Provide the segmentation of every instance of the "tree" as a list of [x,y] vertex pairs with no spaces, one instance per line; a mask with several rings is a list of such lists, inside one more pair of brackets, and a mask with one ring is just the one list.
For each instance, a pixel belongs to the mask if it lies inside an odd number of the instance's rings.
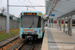
[[3,13],[4,13],[6,9],[3,7],[0,9],[2,14]]

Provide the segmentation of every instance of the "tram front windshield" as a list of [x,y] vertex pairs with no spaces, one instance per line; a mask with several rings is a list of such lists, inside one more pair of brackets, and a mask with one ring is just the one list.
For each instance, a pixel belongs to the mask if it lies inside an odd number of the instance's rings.
[[42,21],[39,21],[39,17],[37,16],[22,16],[21,19],[21,27],[24,28],[37,28],[40,23],[41,26],[40,22]]

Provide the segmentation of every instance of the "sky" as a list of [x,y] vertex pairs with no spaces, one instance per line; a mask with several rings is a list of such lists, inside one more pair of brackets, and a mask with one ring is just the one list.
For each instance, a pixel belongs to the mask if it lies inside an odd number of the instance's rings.
[[[9,0],[9,5],[21,5],[30,6],[28,5],[33,6],[31,5],[36,6],[40,6],[38,5],[43,6],[45,6],[45,0]],[[27,7],[9,7],[9,13],[15,15],[17,18],[22,11],[27,11]],[[41,11],[44,15],[45,13],[45,7],[36,7],[32,8],[34,7],[30,7],[29,6],[28,11]],[[7,0],[0,0],[0,12],[3,7],[4,7],[7,12]]]

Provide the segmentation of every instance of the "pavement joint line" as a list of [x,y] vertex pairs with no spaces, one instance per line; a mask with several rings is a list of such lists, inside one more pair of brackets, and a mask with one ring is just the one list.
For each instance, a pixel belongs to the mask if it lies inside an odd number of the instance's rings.
[[48,43],[58,43],[69,44],[75,44],[75,43],[69,42],[58,42],[48,41]]

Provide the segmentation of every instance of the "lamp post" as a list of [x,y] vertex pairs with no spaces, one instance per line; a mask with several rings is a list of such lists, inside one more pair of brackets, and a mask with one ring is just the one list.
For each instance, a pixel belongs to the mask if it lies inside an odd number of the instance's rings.
[[7,19],[6,23],[7,21],[7,26],[6,31],[7,29],[7,35],[9,32],[9,0],[7,0]]

